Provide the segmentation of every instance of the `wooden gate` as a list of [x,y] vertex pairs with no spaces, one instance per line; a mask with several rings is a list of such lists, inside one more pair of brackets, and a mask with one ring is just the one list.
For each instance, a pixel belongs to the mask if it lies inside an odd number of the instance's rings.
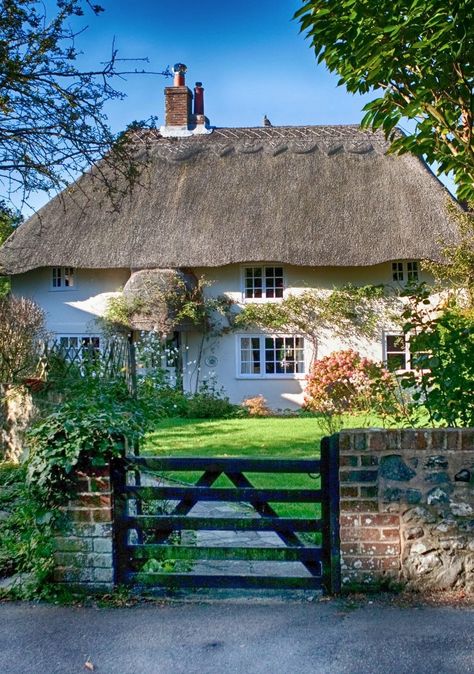
[[[338,447],[326,437],[321,446],[321,460],[285,459],[130,456],[116,464],[113,471],[114,478],[116,582],[127,585],[165,587],[194,587],[323,589],[331,594],[340,590],[338,511]],[[311,488],[259,487],[266,476],[281,482],[285,473],[290,483],[303,476],[312,482]],[[255,568],[251,573],[233,570],[237,560],[251,563]],[[211,504],[214,513],[192,513],[206,502]],[[206,541],[204,532],[234,532],[234,534],[212,534],[212,542]],[[256,543],[238,540],[242,534],[251,539],[255,532]],[[214,512],[219,504],[227,509],[224,515]],[[216,569],[217,559],[227,568]],[[290,512],[295,503],[298,517]],[[183,477],[188,481],[192,476],[194,484],[185,484]],[[225,482],[232,486],[219,486]]]

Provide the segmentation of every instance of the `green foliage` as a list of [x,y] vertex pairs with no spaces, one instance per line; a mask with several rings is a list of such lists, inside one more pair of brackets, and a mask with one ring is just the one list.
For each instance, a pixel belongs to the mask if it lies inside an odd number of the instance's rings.
[[223,419],[238,416],[245,416],[245,411],[239,406],[232,404],[227,396],[224,395],[223,391],[216,391],[213,386],[203,383],[198,392],[187,396],[187,403],[186,416],[190,418],[203,419]]
[[457,297],[459,301],[466,304],[469,308],[474,309],[474,212],[461,212],[452,202],[448,202],[448,214],[456,228],[457,240],[449,243],[441,242],[442,262],[424,261],[422,266],[433,275],[437,283],[444,289],[449,288]]
[[0,510],[9,515],[6,519],[0,519],[0,577],[20,574],[18,582],[9,590],[9,595],[24,599],[43,596],[45,584],[49,579],[53,565],[53,546],[52,539],[54,528],[59,526],[60,518],[58,510],[43,502],[35,487],[26,484],[26,467],[9,464],[0,464]]
[[413,392],[413,399],[427,409],[432,423],[458,427],[469,427],[474,425],[474,311],[461,308],[455,304],[448,305],[435,313],[430,305],[427,288],[421,286],[409,298],[409,303],[403,315],[405,320],[404,331],[410,340],[412,359],[418,369],[403,375],[402,385]]
[[256,303],[247,303],[232,321],[236,329],[245,329],[253,327],[300,334],[304,336],[316,347],[318,338],[322,330],[326,329],[343,338],[356,335],[370,337],[375,332],[382,313],[382,304],[387,300],[383,286],[355,286],[349,284],[326,293],[319,293],[313,290],[307,290],[299,294],[290,295],[280,302]]
[[[441,0],[393,0],[307,0],[296,14],[302,29],[310,40],[319,62],[324,61],[330,71],[336,72],[349,92],[362,94],[380,89],[384,93],[365,106],[366,114],[362,122],[363,126],[381,129],[392,140],[391,151],[400,154],[407,152],[426,157],[428,162],[438,162],[440,174],[453,172],[460,199],[472,199],[474,195],[474,137],[472,131],[474,115],[474,6],[471,0],[462,0],[452,3]],[[416,121],[414,131],[406,135],[394,134],[394,129],[403,117]]]
[[36,485],[44,494],[46,501],[52,500],[72,486],[69,479],[74,469],[83,461],[87,461],[94,465],[103,465],[109,457],[119,455],[123,450],[125,438],[131,447],[147,429],[147,405],[130,397],[124,381],[113,382],[93,381],[79,382],[75,390],[75,395],[57,407],[56,411],[34,425],[27,434],[27,445],[30,455],[28,466],[28,483]]

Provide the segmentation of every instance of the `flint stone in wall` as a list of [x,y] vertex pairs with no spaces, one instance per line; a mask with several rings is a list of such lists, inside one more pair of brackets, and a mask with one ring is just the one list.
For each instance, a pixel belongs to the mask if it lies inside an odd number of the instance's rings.
[[427,482],[432,483],[439,484],[446,483],[450,483],[450,479],[449,475],[445,472],[435,472],[427,474],[425,478]]
[[455,502],[451,501],[450,504],[451,512],[456,516],[463,516],[461,517],[472,515],[473,509],[469,504],[460,502]]
[[389,455],[381,458],[380,465],[380,476],[386,479],[396,481],[410,481],[416,474],[416,472],[407,466],[401,456],[397,455]]
[[430,456],[425,464],[425,468],[439,468],[448,469],[448,461],[446,457],[442,455],[438,455],[434,456]]
[[440,504],[449,503],[450,500],[449,495],[453,490],[452,485],[446,485],[442,487],[437,487],[429,491],[427,495],[427,501],[428,505],[436,505]]
[[402,517],[405,522],[411,522],[415,520],[420,520],[426,523],[432,523],[436,522],[436,518],[434,514],[429,510],[422,506],[412,508],[403,513]]
[[410,504],[415,504],[419,503],[422,499],[422,493],[418,490],[412,489],[408,489],[392,488],[388,487],[383,493],[384,500],[391,502],[398,501],[402,500],[403,501]]

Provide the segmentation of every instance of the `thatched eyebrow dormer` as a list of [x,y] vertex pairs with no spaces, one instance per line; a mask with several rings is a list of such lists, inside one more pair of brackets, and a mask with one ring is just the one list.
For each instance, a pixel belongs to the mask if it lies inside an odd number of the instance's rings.
[[6,273],[15,274],[39,267],[63,265],[86,268],[142,268],[215,267],[231,263],[271,260],[294,265],[323,266],[348,266],[371,265],[394,259],[439,258],[439,240],[453,238],[453,227],[446,217],[445,203],[451,196],[420,159],[407,155],[396,157],[385,154],[388,146],[382,135],[360,130],[358,126],[319,126],[309,127],[216,128],[208,135],[165,139],[156,131],[149,131],[150,160],[130,198],[125,199],[119,212],[111,210],[105,188],[98,188],[89,173],[23,224],[0,251],[0,265]]

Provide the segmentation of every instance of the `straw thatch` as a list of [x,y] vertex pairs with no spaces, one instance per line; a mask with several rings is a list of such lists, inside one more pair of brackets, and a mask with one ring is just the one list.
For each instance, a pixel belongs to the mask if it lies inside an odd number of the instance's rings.
[[[238,262],[269,261],[308,266],[346,266],[369,265],[395,259],[439,258],[439,239],[452,239],[453,231],[444,211],[448,193],[421,160],[409,155],[395,157],[385,154],[388,146],[382,136],[351,126],[326,126],[318,127],[280,127],[217,129],[208,135],[185,138],[162,138],[157,131],[147,132],[150,145],[148,164],[144,162],[140,182],[115,212],[101,182],[93,179],[94,170],[53,200],[21,226],[0,251],[0,265],[6,273],[15,274],[43,266],[71,266],[79,268],[135,268],[214,267]],[[137,152],[142,147],[143,138],[136,136]]]
[[189,322],[176,321],[176,315],[189,294],[198,287],[196,276],[178,269],[150,269],[133,272],[123,289],[124,299],[133,307],[137,303],[130,321],[131,327],[136,330],[156,331],[161,334],[169,334],[176,330],[190,328]]

